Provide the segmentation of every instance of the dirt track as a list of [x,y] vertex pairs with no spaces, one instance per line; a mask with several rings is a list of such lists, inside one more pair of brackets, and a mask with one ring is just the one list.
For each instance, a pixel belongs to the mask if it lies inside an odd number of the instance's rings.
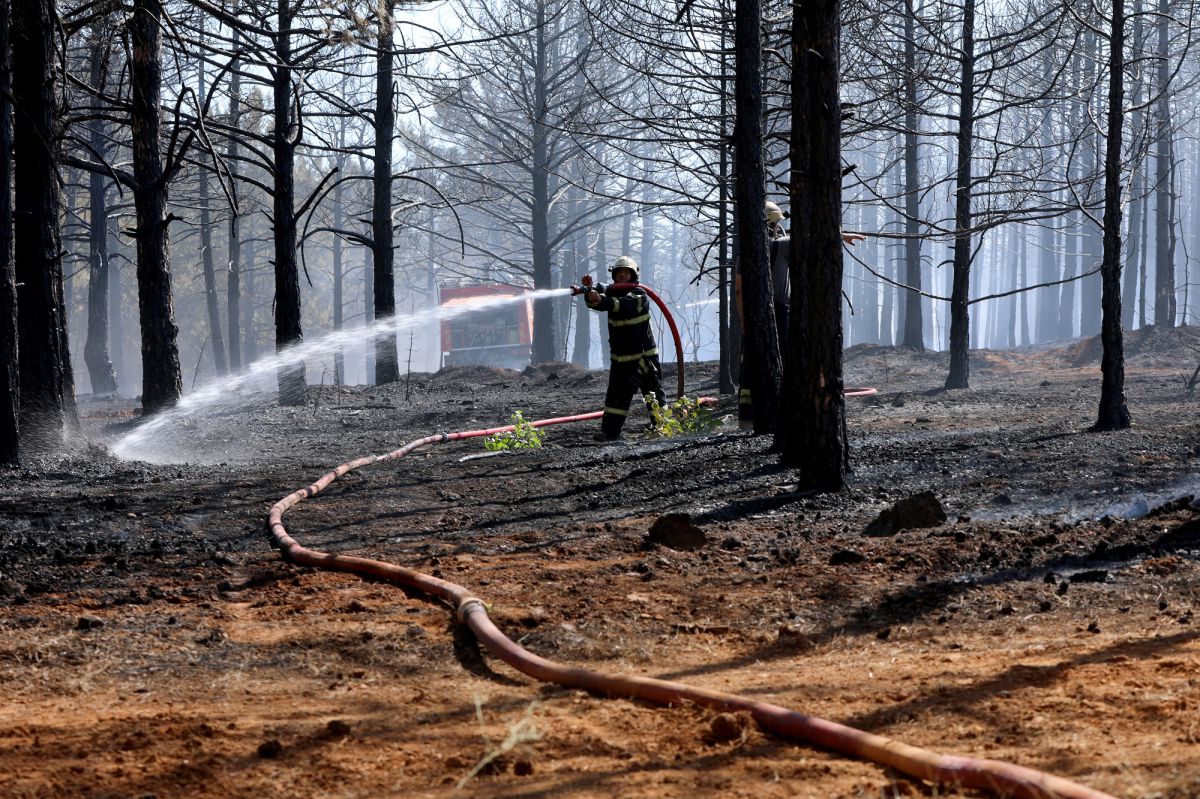
[[[939,751],[1010,760],[1065,776],[1122,797],[1200,797],[1200,515],[1187,497],[1200,496],[1200,410],[1181,385],[1196,360],[1174,336],[1148,331],[1130,340],[1128,392],[1136,427],[1123,433],[1091,434],[1099,381],[1090,348],[974,354],[971,391],[940,393],[946,357],[858,347],[847,355],[847,383],[878,386],[879,396],[849,404],[855,485],[837,496],[803,497],[762,440],[726,428],[707,437],[596,446],[591,424],[551,428],[542,450],[480,459],[478,442],[443,445],[350,475],[285,517],[291,534],[310,547],[381,557],[465,584],[490,603],[498,623],[531,651],[575,665],[666,677],[759,697]],[[500,424],[518,407],[530,418],[593,410],[603,398],[604,374],[556,364],[522,373],[468,367],[416,378],[410,388],[320,391],[306,408],[249,407],[175,428],[164,437],[198,466],[119,462],[93,447],[0,475],[0,795],[19,797],[681,796],[876,797],[928,793],[928,789],[879,768],[743,729],[731,739],[713,732],[712,714],[695,708],[663,709],[538,685],[481,654],[444,608],[382,584],[287,566],[268,547],[262,526],[267,506],[345,459],[393,449],[422,434]],[[935,527],[867,537],[862,532],[891,503],[929,489],[950,517]],[[644,545],[648,527],[665,513],[689,513],[708,543],[692,552]],[[109,440],[130,427],[131,407],[83,402],[92,439]],[[715,393],[712,368],[700,368],[688,390]]]

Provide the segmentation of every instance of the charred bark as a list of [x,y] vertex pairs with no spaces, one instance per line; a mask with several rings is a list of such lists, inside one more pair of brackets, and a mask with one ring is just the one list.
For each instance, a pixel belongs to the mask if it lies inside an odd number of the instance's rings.
[[766,200],[765,170],[763,153],[761,7],[760,0],[736,0],[735,31],[735,124],[733,138],[737,164],[736,181],[737,201],[735,209],[741,251],[739,264],[745,337],[742,355],[752,376],[753,425],[755,434],[771,433],[776,427],[782,376],[782,369],[776,324],[767,231],[763,211]]
[[166,215],[167,189],[160,144],[161,46],[162,7],[159,0],[136,0],[129,30],[133,41],[131,123],[135,185],[137,270],[143,375],[142,412],[149,414],[177,403],[182,393],[181,373],[177,345],[178,330],[174,319],[171,280],[168,268],[168,220]]
[[[1143,215],[1145,211],[1144,180],[1140,154],[1135,160],[1129,201],[1131,214],[1129,226],[1127,256],[1124,267],[1122,298],[1122,325],[1127,330],[1133,330],[1135,322],[1136,300],[1138,292],[1138,265],[1140,258],[1140,250],[1144,245],[1141,233]],[[1134,72],[1133,101],[1134,111],[1131,117],[1131,134],[1136,142],[1139,137],[1143,127],[1142,92],[1144,71],[1138,67]],[[1141,0],[1135,0],[1132,7],[1133,17],[1133,39],[1132,46],[1135,52],[1140,52],[1144,42],[1142,22],[1143,18]]]
[[[1037,291],[1037,313],[1034,329],[1034,335],[1037,342],[1042,343],[1053,340],[1057,334],[1057,316],[1060,286],[1045,286]],[[1058,280],[1058,269],[1056,243],[1057,238],[1054,220],[1043,220],[1039,231],[1038,282],[1044,284]],[[1052,140],[1052,109],[1045,109],[1041,125],[1041,140],[1044,147],[1049,148]],[[1047,54],[1044,69],[1049,70],[1051,56]]]
[[[108,216],[107,197],[108,181],[98,171],[89,174],[89,267],[87,331],[84,348],[84,356],[93,394],[115,394],[117,387],[108,347],[109,327],[108,305],[109,277]],[[90,67],[90,84],[99,96],[104,90],[110,32],[107,27],[98,26],[93,30],[89,53]],[[89,124],[89,140],[96,153],[105,153],[105,122],[99,118]]]
[[[1079,96],[1084,92],[1082,48],[1077,46],[1072,54],[1070,100],[1067,122],[1070,130],[1077,131],[1085,127],[1089,118]],[[1068,281],[1079,273],[1079,256],[1082,244],[1080,235],[1073,235],[1072,231],[1079,230],[1087,218],[1081,211],[1075,210],[1065,216],[1063,231],[1068,246],[1064,248],[1061,279]],[[1059,292],[1056,339],[1068,339],[1074,337],[1076,281],[1063,283]],[[1092,178],[1081,170],[1078,164],[1074,164],[1074,159],[1069,159],[1064,177],[1068,183],[1079,185]],[[1076,202],[1080,190],[1076,188],[1076,197],[1071,202]],[[1085,185],[1082,191],[1085,197],[1088,191]]]
[[248,365],[254,362],[258,356],[256,317],[256,257],[256,245],[251,237],[247,242],[243,255],[245,280],[241,300],[242,351],[244,363]]
[[912,0],[905,0],[904,16],[905,56],[905,122],[904,145],[905,205],[905,282],[910,288],[904,295],[905,308],[901,344],[916,351],[924,351],[923,332],[924,323],[921,302],[921,240],[919,236],[920,208],[919,140],[917,135],[919,122],[917,88],[915,25],[915,14]]
[[[374,320],[374,304],[373,300],[374,294],[374,271],[370,262],[364,262],[363,267],[363,310],[364,314],[363,323],[364,328],[370,328]],[[363,349],[364,359],[365,379],[366,385],[375,385],[376,379],[374,349],[368,346]]]
[[1124,390],[1124,358],[1121,319],[1121,152],[1123,128],[1125,18],[1123,3],[1116,1],[1113,5],[1110,40],[1107,150],[1105,157],[1105,207],[1103,221],[1102,289],[1101,356],[1102,383],[1098,417],[1092,429],[1098,431],[1126,429],[1132,425]]
[[969,387],[969,342],[970,328],[969,305],[971,256],[972,192],[972,154],[975,95],[974,73],[975,69],[975,0],[966,0],[963,8],[962,63],[957,139],[957,164],[953,277],[950,306],[951,312],[951,325],[949,346],[950,366],[945,385],[946,389],[960,389]]
[[[344,282],[343,241],[341,236],[334,234],[332,242],[333,296],[333,330],[338,331],[342,330],[344,322]],[[343,189],[344,184],[340,180],[333,190],[333,228],[340,230],[344,224]],[[338,386],[343,385],[345,381],[345,362],[343,349],[340,345],[334,352],[334,365],[335,381]],[[339,159],[339,167],[344,163],[344,159]]]
[[840,0],[796,4],[793,11],[792,35],[791,174],[790,192],[793,216],[805,222],[793,229],[790,270],[792,307],[784,367],[782,410],[775,441],[784,463],[799,468],[799,488],[835,491],[844,488],[848,465],[842,366],[842,301],[843,255],[840,228],[841,202],[839,68]]
[[[221,307],[217,287],[213,248],[210,178],[208,170],[201,168],[198,177],[198,194],[200,218],[200,240],[202,275],[204,288],[209,335],[215,371],[219,377],[228,373],[225,342],[221,324]],[[204,106],[207,93],[205,61],[201,58],[198,63],[197,93],[200,104]],[[203,47],[203,22],[201,28],[201,47]]]
[[[228,252],[226,280],[229,353],[229,367],[235,371],[240,370],[242,363],[241,336],[241,256],[240,223],[238,208],[231,208],[228,224],[227,237]],[[240,34],[235,28],[233,37],[234,53],[230,66],[229,105],[230,126],[237,127],[241,121],[241,89],[240,76],[241,62],[239,56]],[[230,181],[232,191],[236,191],[240,145],[238,136],[229,136],[228,141],[226,162],[231,170]]]
[[60,220],[61,200],[54,122],[57,73],[54,36],[56,13],[53,0],[14,0],[11,17],[12,63],[24,65],[12,73],[13,107],[21,110],[13,117],[14,175],[14,270],[17,287],[18,367],[20,390],[19,420],[22,449],[27,444],[60,446],[66,425],[73,425],[74,397],[66,394],[72,390],[63,293]]
[[[1080,319],[1080,337],[1096,336],[1100,332],[1102,309],[1102,277],[1094,274],[1079,279]],[[1088,176],[1082,191],[1086,207],[1095,209],[1097,197],[1097,176],[1101,169],[1101,150],[1104,144],[1102,133],[1097,126],[1088,125],[1089,132],[1082,143],[1080,160],[1083,174]],[[1103,256],[1102,232],[1093,224],[1091,215],[1084,215],[1081,219],[1082,227],[1080,244],[1082,252],[1080,267],[1080,274],[1093,271]],[[1100,37],[1090,33],[1085,39],[1085,71],[1083,84],[1087,89],[1084,105],[1089,109],[1095,106],[1092,100],[1098,80]],[[1088,111],[1089,119],[1093,112]]]
[[[121,270],[121,259],[114,257],[109,258],[108,314],[110,323],[109,350],[117,380],[118,390],[120,389],[121,376],[127,374],[128,361],[123,344],[125,336],[124,316],[122,312],[123,304],[123,286]],[[119,238],[112,242],[120,246]]]
[[[109,326],[109,299],[110,269],[108,239],[107,182],[100,173],[91,173],[89,180],[89,269],[87,333],[84,346],[84,358],[94,394],[115,394],[117,389],[115,373],[108,350]],[[93,147],[97,144],[97,137],[93,137]]]
[[[299,135],[299,120],[292,114],[292,6],[289,0],[277,0],[276,60],[273,66],[273,103],[274,125],[273,137],[274,193],[273,199],[276,351],[280,352],[302,342],[301,301],[297,258],[294,171],[295,149]],[[277,375],[280,404],[293,406],[304,404],[306,391],[305,365],[301,363],[280,367]]]
[[0,465],[15,467],[20,461],[18,343],[17,306],[13,244],[12,170],[13,142],[12,115],[12,80],[10,38],[11,0],[0,0]]
[[211,210],[209,178],[208,172],[202,169],[199,178],[199,187],[201,256],[207,315],[216,375],[225,375],[228,371],[228,363],[226,358],[225,341],[221,325],[221,311],[216,281],[211,226]]
[[1154,297],[1154,324],[1158,327],[1172,327],[1175,323],[1176,311],[1174,254],[1176,245],[1173,214],[1172,157],[1171,141],[1173,136],[1169,86],[1170,66],[1170,45],[1168,28],[1171,10],[1169,0],[1158,0],[1158,72],[1157,89],[1159,97],[1156,107],[1156,131],[1155,152],[1156,174],[1156,243]]
[[[731,290],[730,267],[728,256],[730,227],[728,218],[729,196],[729,146],[725,138],[724,121],[727,117],[727,104],[726,93],[722,91],[720,101],[721,134],[719,148],[718,223],[717,245],[718,279],[719,387],[720,394],[731,394],[735,392],[734,366],[738,361],[740,339],[735,334],[735,323],[730,307]],[[728,84],[727,59],[722,56],[722,87]],[[726,42],[722,31],[722,52]]]
[[[379,4],[380,13],[376,59],[376,103],[374,124],[375,142],[373,186],[372,243],[374,278],[374,296],[375,318],[381,322],[395,316],[394,262],[392,218],[392,143],[394,131],[393,40],[392,6],[390,1]],[[396,333],[389,330],[375,337],[376,383],[381,384],[396,382],[399,378]]]

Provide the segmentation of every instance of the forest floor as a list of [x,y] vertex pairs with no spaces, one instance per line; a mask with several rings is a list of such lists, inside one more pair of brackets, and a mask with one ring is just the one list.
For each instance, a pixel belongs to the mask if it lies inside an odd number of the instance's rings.
[[[853,487],[836,495],[805,496],[769,449],[771,441],[725,425],[709,435],[650,441],[637,436],[646,415],[635,411],[624,444],[596,445],[593,422],[547,428],[544,448],[483,458],[480,439],[442,444],[352,473],[284,517],[291,535],[310,548],[381,558],[463,584],[489,603],[497,624],[530,651],[570,665],[670,679],[751,696],[944,753],[1000,759],[1052,772],[1120,797],[1191,799],[1200,792],[1200,405],[1183,387],[1198,359],[1195,330],[1135,332],[1127,339],[1127,390],[1134,428],[1091,434],[1100,389],[1096,344],[972,354],[972,389],[944,393],[946,355],[859,346],[846,353],[847,384],[878,387],[878,396],[848,401]],[[881,767],[743,727],[714,724],[714,713],[694,707],[664,708],[536,683],[485,654],[446,608],[383,583],[284,564],[263,531],[268,506],[342,462],[429,434],[504,424],[517,408],[536,419],[599,409],[607,375],[557,363],[524,372],[460,367],[387,388],[319,389],[303,409],[261,405],[198,416],[156,434],[166,465],[116,459],[104,447],[136,424],[132,402],[81,400],[87,445],[0,474],[0,796],[9,797],[870,797],[975,795],[923,785]],[[866,535],[867,526],[895,502],[931,490],[950,518],[931,527]],[[696,549],[648,545],[650,525],[667,513],[686,513],[705,536]],[[688,375],[690,392],[716,395],[715,369],[704,364]],[[720,397],[720,413],[734,413],[733,397]]]

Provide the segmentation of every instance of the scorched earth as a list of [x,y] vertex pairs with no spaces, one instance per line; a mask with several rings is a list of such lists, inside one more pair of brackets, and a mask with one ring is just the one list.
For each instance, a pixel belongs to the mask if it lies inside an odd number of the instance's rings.
[[[943,392],[946,355],[862,347],[847,352],[847,384],[876,386],[877,396],[847,401],[854,474],[850,491],[807,496],[761,438],[727,423],[709,435],[595,445],[594,422],[548,428],[543,448],[482,458],[479,440],[441,444],[350,473],[284,517],[289,533],[309,548],[386,560],[464,585],[489,604],[492,618],[513,639],[540,656],[602,671],[661,677],[765,700],[943,753],[1000,759],[1054,773],[1119,797],[1200,797],[1200,413],[1183,383],[1195,365],[1194,332],[1147,329],[1129,337],[1127,390],[1135,427],[1122,433],[1090,433],[1100,392],[1095,342],[1052,349],[972,353],[972,389]],[[552,363],[520,372],[464,366],[382,388],[316,388],[302,409],[265,403],[189,417],[155,434],[157,464],[114,458],[106,448],[137,425],[134,402],[80,399],[87,443],[0,474],[0,795],[8,797],[697,797],[866,797],[975,795],[926,785],[870,763],[763,733],[751,723],[692,706],[666,708],[537,683],[484,653],[445,605],[385,583],[289,565],[272,549],[263,524],[269,505],[343,462],[433,433],[503,425],[516,409],[535,419],[597,410],[606,374]],[[928,491],[946,521],[873,523],[897,502]],[[689,514],[691,539],[664,546],[647,533],[666,514]],[[688,392],[716,396],[715,368],[689,365]]]

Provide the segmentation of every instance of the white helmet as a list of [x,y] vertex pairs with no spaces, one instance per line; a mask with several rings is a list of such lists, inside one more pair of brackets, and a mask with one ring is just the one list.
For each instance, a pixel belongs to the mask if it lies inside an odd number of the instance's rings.
[[768,224],[775,224],[781,222],[786,216],[780,207],[775,202],[767,201],[765,204],[765,219]]
[[624,255],[617,258],[610,268],[610,275],[620,268],[626,268],[632,271],[634,276],[634,282],[639,282],[640,274],[638,265],[634,259]]

